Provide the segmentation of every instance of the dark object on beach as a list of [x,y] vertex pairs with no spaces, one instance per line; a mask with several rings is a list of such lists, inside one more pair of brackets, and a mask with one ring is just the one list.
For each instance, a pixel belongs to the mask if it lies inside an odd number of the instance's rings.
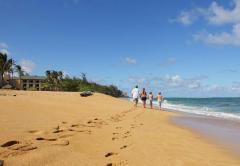
[[109,163],[105,166],[113,166],[113,164],[111,163]]
[[114,153],[112,152],[108,152],[110,153],[105,154],[105,157],[108,157],[114,155]]
[[36,140],[45,140],[45,139],[41,137],[37,137],[39,138],[36,138]]
[[92,95],[94,94],[90,91],[83,91],[85,92],[81,92],[80,95],[82,97],[87,97]]
[[12,140],[14,141],[9,141],[1,145],[1,147],[7,147],[17,144],[19,144],[19,141]]
[[0,160],[0,166],[3,166],[4,164],[4,160]]

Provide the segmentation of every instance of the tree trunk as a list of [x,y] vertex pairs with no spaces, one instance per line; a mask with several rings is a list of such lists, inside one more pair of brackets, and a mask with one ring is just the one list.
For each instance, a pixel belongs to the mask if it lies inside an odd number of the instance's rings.
[[0,78],[1,76],[0,81],[0,86],[1,88],[4,84],[4,78],[3,77],[4,73],[0,73]]
[[20,74],[19,79],[20,86],[19,90],[22,90],[22,85],[21,76]]

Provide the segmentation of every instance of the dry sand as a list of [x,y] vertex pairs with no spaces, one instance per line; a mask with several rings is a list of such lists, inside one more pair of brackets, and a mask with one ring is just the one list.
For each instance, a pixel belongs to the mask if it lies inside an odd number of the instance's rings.
[[6,166],[41,166],[45,165],[58,166],[104,166],[109,165],[152,166],[195,166],[218,165],[229,166],[233,165],[240,166],[240,159],[235,156],[222,147],[202,138],[201,136],[188,130],[170,123],[169,118],[176,115],[172,113],[139,108],[133,108],[131,103],[104,95],[95,93],[92,97],[82,98],[78,93],[46,92],[1,91],[0,91],[0,145],[5,146],[0,148],[0,160],[4,160]]

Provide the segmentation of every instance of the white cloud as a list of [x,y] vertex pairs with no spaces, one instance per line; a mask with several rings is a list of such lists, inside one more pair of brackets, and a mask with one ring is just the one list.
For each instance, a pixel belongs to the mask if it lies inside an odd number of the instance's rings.
[[201,41],[208,44],[225,45],[231,45],[240,46],[240,24],[233,25],[232,32],[227,33],[229,32],[214,33],[204,32],[198,33],[194,35],[193,36],[194,40],[199,41]]
[[137,62],[137,60],[129,57],[126,57],[125,60],[126,63],[129,64],[136,64]]
[[180,86],[181,85],[183,81],[181,77],[179,75],[175,75],[171,76],[170,75],[166,75],[166,76],[162,78],[162,81],[166,83],[168,84],[166,85],[173,86],[173,87]]
[[231,90],[240,92],[240,82],[234,82],[231,88]]
[[129,76],[128,81],[128,85],[132,85],[129,87],[133,87],[138,84],[140,88],[145,87],[147,91],[148,92],[153,91],[151,92],[157,93],[160,89],[165,95],[170,96],[180,96],[184,97],[191,96],[197,97],[197,96],[201,97],[212,96],[210,97],[219,96],[239,96],[240,94],[240,82],[233,82],[232,84],[226,85],[214,84],[210,84],[204,83],[204,80],[208,78],[207,76],[201,76],[186,78],[181,77],[180,75],[176,74],[176,75],[154,76],[144,75],[146,76]]
[[0,52],[4,54],[10,55],[10,52],[6,49],[2,48],[1,50],[0,48]]
[[23,70],[28,73],[32,73],[33,71],[36,67],[35,63],[33,61],[24,59],[20,61],[20,64]]
[[163,84],[166,86],[172,88],[170,87],[179,88],[194,89],[202,87],[202,85],[200,81],[202,78],[199,77],[186,79],[181,77],[180,75],[167,75],[164,77],[160,78]]
[[10,55],[10,52],[8,50],[8,45],[5,43],[1,42],[0,45],[0,52],[3,53]]
[[192,24],[193,24],[194,21],[197,20],[198,16],[197,17],[197,12],[194,10],[190,11],[182,11],[177,18],[172,20],[172,22],[178,22],[186,26],[188,26]]
[[240,23],[240,0],[235,0],[233,1],[234,7],[231,9],[227,9],[220,5],[216,2],[213,2],[210,6],[207,11],[207,13],[206,17],[209,22],[210,23],[214,24],[219,25],[230,23],[236,24],[234,23]]
[[233,8],[227,9],[220,5],[216,2],[215,1],[210,4],[209,7],[205,8],[195,8],[188,11],[184,11],[180,12],[179,16],[173,21],[178,22],[184,25],[189,25],[194,24],[192,23],[200,18],[198,17],[201,17],[205,19],[211,24],[217,25],[230,24],[228,23],[233,24],[240,23],[240,0],[233,0]]
[[194,34],[193,37],[195,41],[200,41],[208,44],[223,45],[227,45],[240,46],[240,0],[232,0],[232,6],[231,8],[227,8],[223,6],[214,1],[206,8],[195,8],[191,10],[181,12],[179,16],[178,16],[176,20],[181,23],[185,25],[190,25],[195,21],[201,17],[206,20],[209,24],[213,25],[222,26],[226,24],[228,24],[232,25],[232,29],[231,30],[227,32],[225,31],[216,33],[212,33],[207,31]]

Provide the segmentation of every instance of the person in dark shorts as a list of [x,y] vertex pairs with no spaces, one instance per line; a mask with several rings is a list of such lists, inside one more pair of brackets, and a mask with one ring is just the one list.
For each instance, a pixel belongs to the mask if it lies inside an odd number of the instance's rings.
[[147,92],[146,93],[145,88],[143,88],[141,93],[140,94],[141,99],[143,104],[143,107],[146,108]]

